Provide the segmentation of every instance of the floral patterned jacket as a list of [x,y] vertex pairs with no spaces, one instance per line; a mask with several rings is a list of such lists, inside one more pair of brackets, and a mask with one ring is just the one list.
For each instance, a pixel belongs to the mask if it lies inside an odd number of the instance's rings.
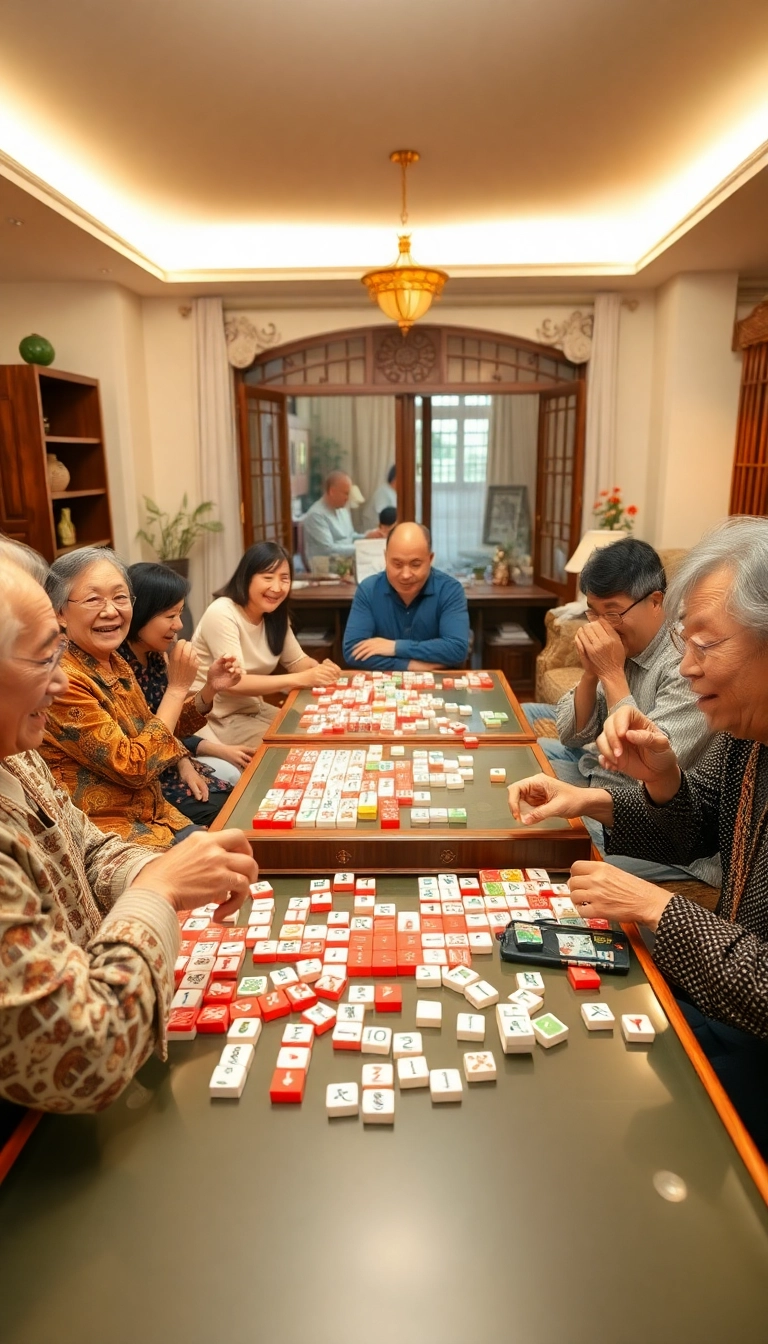
[[166,767],[189,753],[183,745],[150,710],[128,664],[113,652],[109,672],[71,641],[61,664],[69,679],[69,690],[48,709],[48,725],[41,750],[56,780],[63,785],[75,805],[83,810],[101,830],[115,833],[137,843],[164,848],[172,843],[175,832],[189,825],[189,820],[164,798],[159,779]]
[[35,751],[0,761],[0,1098],[38,1109],[64,1113],[102,1110],[120,1093],[157,1044],[163,1052],[179,942],[178,919],[168,902],[140,884],[124,890],[156,853],[103,833],[67,798]]

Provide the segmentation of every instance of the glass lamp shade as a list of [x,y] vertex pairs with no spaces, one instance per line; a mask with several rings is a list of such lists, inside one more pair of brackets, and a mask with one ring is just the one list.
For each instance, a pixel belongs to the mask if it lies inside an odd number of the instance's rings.
[[410,253],[410,235],[401,235],[399,239],[399,257],[392,266],[368,272],[362,278],[362,283],[366,285],[371,298],[391,320],[396,321],[405,336],[411,326],[428,311],[433,299],[439,297],[448,278],[447,273],[439,269],[421,266],[415,263]]

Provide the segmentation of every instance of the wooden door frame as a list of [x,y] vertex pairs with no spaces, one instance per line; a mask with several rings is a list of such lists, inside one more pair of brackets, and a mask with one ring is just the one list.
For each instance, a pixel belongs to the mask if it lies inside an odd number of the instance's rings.
[[[385,345],[391,361],[403,347],[392,340],[392,330],[380,325],[350,328],[308,336],[261,352],[248,369],[237,371],[243,529],[246,537],[246,516],[251,514],[246,406],[254,395],[270,400],[284,399],[283,430],[287,479],[287,399],[302,396],[395,396],[395,460],[397,469],[399,510],[405,519],[415,517],[415,398],[442,395],[556,395],[577,393],[571,528],[574,545],[580,536],[585,446],[586,366],[574,364],[555,348],[504,333],[482,329],[420,324],[412,333],[415,342],[434,343],[434,360],[427,372],[418,368],[418,360],[394,375],[380,355]],[[347,365],[347,378],[356,359],[359,382],[339,381],[327,375],[334,357],[330,352],[347,347],[338,360]],[[452,367],[475,366],[488,372],[494,358],[488,347],[496,349],[497,366],[489,376],[463,381],[449,377]],[[535,502],[535,555],[538,563],[539,487],[541,452],[537,444],[537,498]],[[575,577],[564,586],[550,579],[539,581],[551,590],[575,596]],[[425,489],[431,487],[431,460],[425,464],[422,454],[422,501]],[[316,382],[289,381],[300,376],[316,376]],[[325,346],[328,368],[321,372],[323,361],[319,354]],[[451,341],[462,346],[460,355],[452,354]],[[521,377],[514,382],[504,375],[510,372]],[[253,377],[256,370],[265,373],[259,382]],[[290,501],[288,497],[288,516],[290,536]],[[469,347],[476,343],[476,355]]]
[[539,418],[537,448],[537,480],[533,552],[534,582],[558,594],[564,602],[573,600],[576,595],[577,574],[569,575],[563,584],[548,576],[543,576],[541,570],[541,521],[544,498],[544,432],[546,422],[544,412],[547,401],[561,396],[576,395],[570,525],[569,530],[571,553],[575,550],[581,535],[581,524],[583,505],[584,467],[584,446],[586,418],[586,407],[585,382],[579,379],[576,384],[568,383],[539,394]]
[[237,395],[240,489],[241,494],[240,515],[243,545],[244,550],[253,543],[254,530],[252,505],[250,440],[248,420],[251,403],[255,401],[266,401],[278,405],[282,412],[278,419],[281,493],[281,509],[283,533],[290,543],[292,536],[292,529],[288,440],[287,397],[284,393],[247,384],[240,376],[237,380]]

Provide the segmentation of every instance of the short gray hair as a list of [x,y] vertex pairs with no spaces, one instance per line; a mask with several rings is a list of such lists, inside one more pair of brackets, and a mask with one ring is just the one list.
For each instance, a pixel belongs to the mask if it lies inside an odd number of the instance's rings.
[[16,609],[16,599],[25,592],[29,592],[33,577],[16,559],[0,552],[0,659],[10,657],[16,644],[22,623]]
[[39,553],[25,543],[16,541],[0,533],[0,562],[7,561],[21,568],[44,588],[49,572],[48,564]]
[[666,615],[672,624],[683,616],[693,590],[703,579],[722,569],[731,573],[731,582],[724,600],[724,609],[736,622],[761,640],[768,641],[768,519],[749,516],[734,516],[708,531],[686,556],[669,582],[665,603]]
[[51,567],[45,587],[55,611],[60,614],[68,600],[73,587],[80,575],[93,565],[105,561],[111,563],[122,576],[129,594],[133,592],[129,576],[126,567],[113,550],[105,547],[86,546],[70,552],[58,558]]

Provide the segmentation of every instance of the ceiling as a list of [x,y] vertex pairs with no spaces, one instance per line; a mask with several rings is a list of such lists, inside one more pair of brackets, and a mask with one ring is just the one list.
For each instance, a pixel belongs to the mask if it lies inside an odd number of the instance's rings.
[[0,281],[113,280],[143,294],[212,292],[273,302],[367,302],[358,277],[363,268],[394,259],[400,211],[399,178],[387,158],[393,147],[415,146],[423,157],[408,177],[414,255],[451,271],[451,302],[500,301],[513,294],[654,286],[683,270],[730,269],[758,285],[768,273],[768,11],[765,0],[621,0],[392,0],[384,7],[358,0],[133,0],[127,5],[104,5],[103,0],[4,0],[0,79]]

